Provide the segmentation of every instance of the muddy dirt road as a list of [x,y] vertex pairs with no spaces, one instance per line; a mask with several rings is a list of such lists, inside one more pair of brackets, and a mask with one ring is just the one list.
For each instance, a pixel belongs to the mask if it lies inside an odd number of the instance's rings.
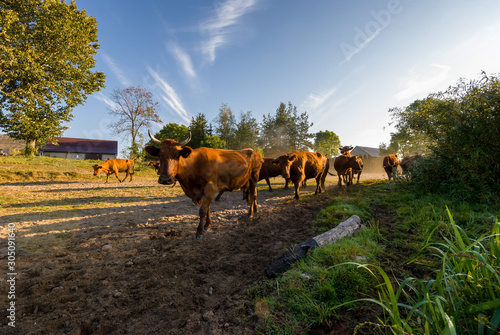
[[[16,282],[15,286],[16,328],[7,327],[7,310],[2,308],[2,334],[253,334],[257,325],[263,320],[255,313],[253,303],[245,295],[251,285],[264,278],[264,269],[281,255],[289,245],[307,240],[316,234],[309,226],[317,213],[328,204],[331,194],[339,191],[331,178],[327,192],[314,197],[312,184],[301,192],[301,202],[293,200],[293,189],[283,190],[283,184],[276,180],[274,193],[268,193],[265,185],[260,182],[258,195],[259,213],[256,218],[247,219],[248,206],[242,201],[240,192],[225,193],[221,201],[212,205],[213,229],[206,233],[203,240],[193,240],[198,219],[198,209],[179,189],[157,185],[153,178],[125,184],[111,183],[103,185],[101,180],[72,183],[37,183],[1,185],[1,192],[11,197],[26,195],[26,200],[5,206],[2,210],[2,226],[14,221],[17,226]],[[3,273],[7,266],[5,229],[2,234],[0,265]],[[6,278],[2,276],[1,306],[7,304]]]

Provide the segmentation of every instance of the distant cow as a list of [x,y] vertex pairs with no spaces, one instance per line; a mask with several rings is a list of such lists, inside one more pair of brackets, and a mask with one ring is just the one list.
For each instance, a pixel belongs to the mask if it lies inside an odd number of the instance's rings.
[[[338,180],[338,186],[342,186],[342,179],[345,175],[345,184],[348,186],[352,184],[353,175],[354,171],[362,171],[362,165],[360,165],[360,161],[359,157],[352,155],[348,155],[342,154],[336,157],[334,161],[334,168],[337,172]],[[359,172],[358,177],[359,181],[359,179]]]
[[359,184],[360,175],[361,175],[363,168],[364,165],[362,160],[360,157],[356,156],[355,156],[361,169],[357,170],[352,170],[352,168],[351,167],[350,171],[346,171],[346,172],[343,176],[344,183],[347,184],[349,175],[352,174],[352,178],[354,179],[354,177],[357,173],[357,183]]
[[295,189],[295,198],[300,200],[300,195],[299,190],[302,182],[308,179],[315,178],[317,183],[315,194],[321,193],[325,186],[325,181],[329,168],[329,160],[322,154],[295,150],[289,154],[283,155],[273,160],[273,164],[279,165],[281,172],[283,178],[288,179],[288,178],[294,183]]
[[160,163],[160,172],[158,183],[166,185],[173,184],[176,179],[185,193],[196,205],[201,206],[199,212],[200,219],[195,238],[202,238],[203,229],[207,230],[211,227],[212,221],[210,215],[210,205],[215,194],[221,191],[231,191],[244,188],[249,190],[249,216],[257,212],[257,184],[259,173],[263,160],[260,154],[251,149],[233,150],[216,149],[203,147],[195,149],[185,146],[191,140],[191,134],[183,143],[168,139],[161,141],[152,136],[149,131],[150,139],[160,144],[160,148],[150,145],[145,148],[146,152],[153,157],[159,157]]
[[272,163],[274,159],[275,158],[264,158],[264,161],[262,165],[261,169],[259,173],[259,181],[265,179],[267,184],[269,188],[269,191],[272,192],[272,189],[269,178],[271,178],[276,177],[281,175],[281,170],[280,166],[273,164]]
[[388,178],[390,181],[393,176],[394,169],[397,169],[399,162],[397,155],[390,154],[390,155],[385,156],[383,160],[383,167],[386,172],[388,176]]
[[[114,173],[117,179],[121,182],[123,181],[130,175],[130,181],[132,181],[132,176],[134,173],[134,161],[127,159],[110,159],[105,162],[101,164],[97,164],[93,166],[94,170],[94,176],[96,176],[101,172],[105,173],[107,177],[105,183],[107,183],[110,175]],[[121,181],[117,172],[125,172],[126,174],[124,178]]]
[[159,161],[153,162],[153,161],[148,164],[149,167],[153,167],[155,170],[157,174],[158,176],[159,174],[159,167],[160,169]]
[[402,169],[404,176],[405,174],[408,179],[410,173],[411,173],[414,161],[421,157],[419,156],[421,155],[409,155],[411,156],[406,156],[401,160],[400,165]]

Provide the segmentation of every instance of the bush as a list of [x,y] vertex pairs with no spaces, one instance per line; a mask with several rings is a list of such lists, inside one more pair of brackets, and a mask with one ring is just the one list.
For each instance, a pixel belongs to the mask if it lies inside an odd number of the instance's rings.
[[462,80],[455,86],[443,92],[432,94],[426,99],[416,101],[403,110],[397,109],[393,110],[400,132],[410,130],[415,133],[423,133],[433,140],[430,146],[431,154],[419,161],[414,169],[413,180],[418,188],[426,192],[437,192],[449,194],[460,201],[483,202],[492,203],[497,201],[500,193],[500,79],[493,76],[489,77],[484,72],[481,79],[469,82]]

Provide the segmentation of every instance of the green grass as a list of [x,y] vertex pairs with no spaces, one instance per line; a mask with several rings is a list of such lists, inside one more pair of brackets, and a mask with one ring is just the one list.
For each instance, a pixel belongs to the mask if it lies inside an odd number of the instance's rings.
[[458,202],[434,195],[419,196],[411,192],[407,183],[375,180],[332,191],[332,202],[320,212],[312,225],[319,232],[328,231],[350,215],[358,214],[367,228],[356,235],[312,251],[307,258],[293,265],[290,270],[274,280],[266,280],[250,288],[250,297],[268,304],[269,310],[257,332],[264,334],[313,334],[317,328],[328,328],[335,324],[341,324],[358,333],[418,334],[455,334],[475,333],[486,334],[500,322],[500,281],[498,224],[494,225],[494,218],[500,214],[500,207],[487,207]]
[[[85,160],[45,157],[41,157],[37,156],[28,158],[23,156],[0,156],[0,183],[13,182],[40,181],[69,181],[86,180],[94,178],[93,173],[93,165],[102,163],[104,161],[96,160]],[[136,162],[134,169],[134,178],[139,175],[154,176],[155,174],[154,170],[142,162]],[[113,175],[109,178],[115,178]]]

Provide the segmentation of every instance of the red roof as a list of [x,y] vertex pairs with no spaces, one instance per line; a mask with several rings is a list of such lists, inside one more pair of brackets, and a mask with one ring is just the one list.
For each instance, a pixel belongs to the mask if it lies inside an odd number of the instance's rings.
[[118,152],[118,141],[105,140],[83,139],[74,138],[56,137],[58,145],[53,145],[50,141],[43,147],[38,151],[47,152],[63,152],[86,153],[92,153],[109,154],[116,155]]

